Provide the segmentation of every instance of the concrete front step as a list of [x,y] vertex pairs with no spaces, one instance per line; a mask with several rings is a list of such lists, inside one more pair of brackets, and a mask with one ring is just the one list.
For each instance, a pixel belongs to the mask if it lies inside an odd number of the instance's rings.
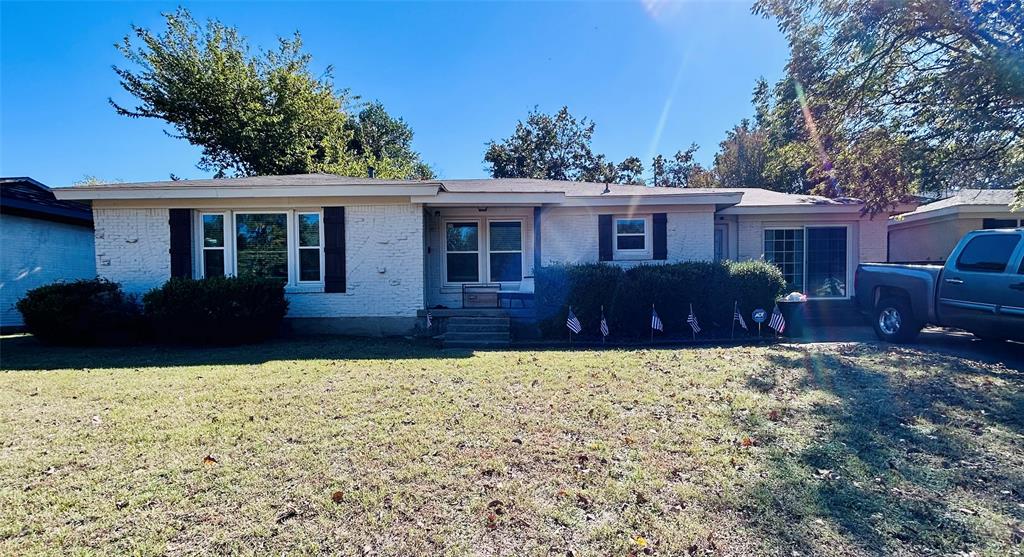
[[507,317],[452,317],[448,319],[448,326],[457,325],[509,325],[511,320]]
[[508,342],[510,338],[508,331],[502,332],[452,332],[450,331],[445,334],[445,342],[456,341],[501,341]]
[[453,341],[445,340],[443,347],[446,348],[466,348],[477,349],[500,348],[506,348],[510,346],[509,340],[499,341]]
[[447,327],[447,332],[452,333],[494,332],[502,332],[508,334],[510,330],[510,326],[508,323],[500,324],[481,324],[459,323],[453,324],[449,323]]

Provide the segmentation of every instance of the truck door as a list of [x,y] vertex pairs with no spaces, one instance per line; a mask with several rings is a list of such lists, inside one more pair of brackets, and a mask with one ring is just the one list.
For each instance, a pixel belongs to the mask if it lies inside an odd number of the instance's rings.
[[1024,320],[1024,310],[1008,324],[1005,320],[1014,307],[1024,308],[1024,291],[1015,285],[1024,281],[1016,266],[1010,268],[1011,261],[1017,262],[1017,253],[1021,235],[1017,232],[978,234],[968,240],[956,257],[947,261],[939,287],[938,306],[940,324],[961,328],[984,335],[998,334],[1000,327],[1020,327]]

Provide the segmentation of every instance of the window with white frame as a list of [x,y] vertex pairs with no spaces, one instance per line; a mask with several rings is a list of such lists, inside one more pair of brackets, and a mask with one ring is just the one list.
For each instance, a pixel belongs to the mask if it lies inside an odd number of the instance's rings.
[[848,297],[848,244],[849,232],[847,226],[810,226],[801,228],[764,229],[764,258],[773,263],[780,269],[787,284],[787,289],[805,293],[809,296],[819,298]]
[[448,222],[445,227],[446,235],[446,282],[451,283],[472,283],[479,282],[480,272],[480,245],[479,222],[466,221],[468,222]]
[[323,283],[323,235],[321,213],[314,211],[245,211],[202,212],[197,219],[203,234],[199,241],[199,275],[203,277],[220,276],[255,276],[281,279],[291,286]]
[[522,221],[489,221],[488,226],[489,266],[490,282],[518,282],[522,280],[523,254]]
[[616,251],[630,252],[640,252],[646,250],[647,221],[643,218],[620,218],[615,220],[615,247]]
[[322,280],[322,272],[321,274],[323,252],[321,239],[322,235],[320,214],[311,212],[299,212],[297,216],[297,222],[298,282],[318,282]]
[[222,276],[226,275],[226,247],[224,233],[224,214],[201,214],[202,231],[201,274],[206,277]]

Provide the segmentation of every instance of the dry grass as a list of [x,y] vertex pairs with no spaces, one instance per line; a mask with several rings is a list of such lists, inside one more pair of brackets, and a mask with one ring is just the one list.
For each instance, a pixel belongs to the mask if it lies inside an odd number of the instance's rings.
[[787,555],[995,555],[1021,554],[1024,529],[1024,374],[1002,366],[904,348],[829,345],[717,349],[446,353],[406,343],[314,339],[226,349],[59,349],[39,347],[29,338],[3,339],[0,393],[0,554],[333,553],[348,555]]

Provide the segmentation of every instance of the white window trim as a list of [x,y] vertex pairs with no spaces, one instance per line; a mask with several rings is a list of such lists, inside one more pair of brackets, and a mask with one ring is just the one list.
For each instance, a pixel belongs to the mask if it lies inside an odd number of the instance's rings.
[[[526,239],[525,220],[522,218],[496,218],[494,219],[486,219],[487,225],[487,246],[486,276],[489,282],[495,284],[507,285],[518,284],[522,282],[522,278],[526,271],[526,263],[525,259],[526,253],[525,245]],[[515,281],[496,281],[491,279],[490,258],[490,254],[502,254],[505,253],[520,253],[521,265],[520,279]],[[491,250],[490,245],[490,225],[496,223],[518,223],[520,226],[520,250]]]
[[[324,239],[323,216],[321,208],[301,208],[281,209],[245,208],[243,209],[207,209],[193,211],[193,230],[199,231],[193,237],[193,278],[200,278],[204,276],[202,220],[203,215],[215,214],[224,216],[225,254],[225,276],[237,276],[237,215],[242,214],[286,214],[288,276],[285,288],[286,292],[324,292],[324,258],[323,247]],[[298,214],[318,214],[320,226],[320,281],[298,281]]]
[[[321,210],[296,210],[294,221],[295,253],[295,284],[304,286],[313,285],[318,285],[322,286],[324,283],[324,269],[325,265],[324,248],[323,244],[324,240],[323,216]],[[317,246],[301,246],[299,240],[300,236],[299,223],[301,215],[312,215],[317,215],[319,231]],[[312,250],[314,249],[318,250],[319,262],[319,279],[312,281],[305,281],[301,280],[300,257],[302,250]]]
[[[221,250],[223,253],[224,276],[229,276],[229,261],[232,257],[230,245],[228,231],[226,230],[229,219],[230,218],[226,212],[216,211],[202,211],[197,213],[196,224],[198,248],[194,268],[197,269],[198,278],[206,276],[205,263],[205,252],[208,250]],[[223,246],[218,247],[205,247],[205,231],[203,217],[210,215],[222,216],[222,240]]]
[[[652,228],[652,220],[650,215],[636,215],[632,216],[624,215],[617,215],[613,217],[612,243],[613,241],[613,260],[644,260],[653,259],[653,255],[651,238]],[[644,248],[640,249],[618,249],[618,239],[620,235],[618,232],[618,222],[628,220],[640,220],[644,222]],[[627,233],[620,236],[640,236],[639,234],[635,234]]]
[[[853,295],[853,279],[856,268],[853,251],[852,225],[846,223],[817,223],[789,226],[784,225],[770,226],[763,227],[760,240],[763,249],[764,241],[764,232],[771,230],[801,230],[804,236],[803,263],[803,292],[809,300],[850,300]],[[812,296],[808,294],[807,273],[807,230],[814,228],[844,228],[846,232],[846,252],[847,256],[846,269],[846,296],[838,297],[825,296],[827,297]]]
[[[464,284],[477,284],[481,283],[481,277],[487,276],[482,257],[483,247],[486,246],[486,239],[484,231],[483,219],[477,218],[466,218],[450,217],[442,219],[441,228],[441,263],[443,284],[446,286],[460,286]],[[447,260],[447,256],[449,252],[447,246],[447,225],[455,223],[472,223],[477,225],[477,247],[476,251],[454,251],[450,253],[476,253],[477,257],[477,281],[449,281],[448,277]]]

